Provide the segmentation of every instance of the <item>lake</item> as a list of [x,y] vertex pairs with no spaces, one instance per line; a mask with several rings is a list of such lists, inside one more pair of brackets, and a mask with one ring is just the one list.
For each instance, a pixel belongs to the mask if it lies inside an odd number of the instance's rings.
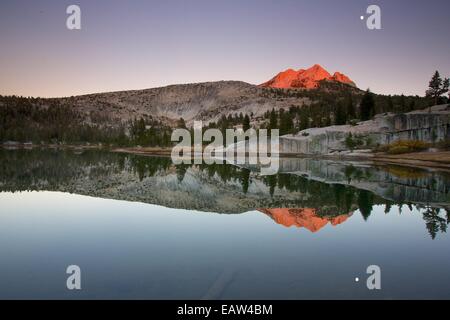
[[[450,174],[442,171],[356,162],[309,159],[281,159],[278,174],[263,176],[254,167],[226,165],[173,165],[170,158],[143,156],[97,151],[47,150],[0,150],[0,299],[85,299],[413,299],[450,299],[450,237],[446,231],[450,220]],[[81,270],[81,290],[68,290],[66,267],[77,264]],[[365,271],[370,264],[380,267],[381,290],[369,290],[365,281],[371,276]]]

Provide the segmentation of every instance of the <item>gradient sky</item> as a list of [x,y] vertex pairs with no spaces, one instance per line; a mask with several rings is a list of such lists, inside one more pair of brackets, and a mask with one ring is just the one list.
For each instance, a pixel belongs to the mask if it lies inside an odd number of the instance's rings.
[[[353,79],[360,88],[370,87],[373,92],[391,94],[399,93],[423,95],[432,73],[439,69],[442,75],[450,76],[450,0],[407,1],[323,0],[308,1],[292,0],[181,0],[149,1],[84,0],[78,1],[0,0],[0,94],[49,97],[74,95],[99,92],[149,88],[172,84],[224,80],[240,80],[255,84],[269,80],[276,73],[288,68],[300,69],[319,63],[331,73],[341,71]],[[378,4],[382,11],[382,30],[369,31],[360,19],[369,4]],[[82,30],[74,31],[66,29],[66,7],[71,4],[79,4],[82,12]]]

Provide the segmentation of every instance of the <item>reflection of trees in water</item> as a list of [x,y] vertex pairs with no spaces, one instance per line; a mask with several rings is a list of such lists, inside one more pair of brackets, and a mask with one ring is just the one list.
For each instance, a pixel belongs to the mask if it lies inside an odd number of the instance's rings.
[[[150,157],[135,155],[88,150],[80,152],[69,150],[8,150],[0,149],[0,191],[7,191],[42,190],[57,191],[60,186],[70,185],[76,179],[103,180],[113,174],[118,174],[125,171],[135,175],[139,181],[157,174],[166,175],[175,172],[178,180],[182,184],[187,172],[192,166],[186,164],[174,166],[170,158],[158,157]],[[373,205],[384,204],[386,213],[391,212],[392,205],[398,205],[400,213],[404,204],[413,210],[412,204],[407,202],[401,203],[383,199],[372,192],[341,184],[332,184],[311,180],[303,176],[280,173],[275,175],[252,178],[250,170],[231,165],[221,164],[203,165],[195,165],[201,171],[211,178],[218,178],[224,183],[231,182],[240,184],[242,193],[247,194],[252,183],[256,180],[260,181],[268,187],[271,198],[271,207],[316,208],[317,214],[324,216],[337,216],[359,209],[364,220],[368,220],[372,212]],[[416,208],[422,212],[426,227],[430,235],[434,240],[438,233],[446,232],[450,220],[448,211],[440,209],[415,205]],[[368,171],[361,170],[349,165],[345,170],[347,179],[365,180]],[[287,200],[286,195],[290,193],[299,193],[299,200]],[[407,174],[412,175],[412,171]]]
[[153,176],[159,171],[165,171],[172,165],[171,158],[151,157],[146,157],[93,150],[76,151],[72,150],[37,149],[27,150],[6,150],[0,148],[0,180],[2,184],[1,190],[6,191],[40,190],[44,187],[48,190],[55,189],[60,185],[69,183],[75,179],[80,178],[87,178],[91,180],[99,179],[106,176],[119,173],[125,171],[135,174],[141,180],[145,177]]
[[330,216],[335,216],[347,213],[357,209],[357,203],[355,202],[354,195],[358,191],[354,187],[342,185],[343,184],[328,184],[321,182],[310,180],[305,177],[291,174],[279,174],[271,176],[267,176],[263,178],[264,183],[269,187],[272,197],[276,188],[282,192],[298,192],[307,196],[305,198],[300,204],[304,207],[308,207],[317,208],[318,214]]
[[128,160],[131,169],[133,173],[137,174],[140,181],[142,181],[145,177],[149,177],[153,176],[160,171],[165,172],[170,167],[172,163],[170,158],[158,157],[151,157],[131,155],[125,155],[121,154],[120,156]]
[[241,170],[241,178],[240,180],[242,185],[242,189],[245,195],[248,191],[250,179],[250,170],[245,168]]
[[357,168],[351,164],[347,166],[345,166],[344,173],[347,179],[347,183],[351,183],[352,180],[358,181],[362,181],[366,179],[370,179],[371,177],[371,171],[366,168]]
[[[438,208],[427,207],[423,213],[423,218],[425,222],[428,231],[432,239],[436,239],[435,238],[438,232],[446,233],[448,224],[450,223],[450,218],[449,214],[450,212],[446,210],[442,210]],[[441,217],[441,211],[446,211],[446,218]]]
[[360,190],[358,196],[358,206],[362,216],[363,216],[364,220],[368,221],[367,220],[371,214],[374,203],[374,197],[373,193],[370,192],[365,190]]
[[[270,191],[270,195],[273,197],[278,180],[277,177],[281,175],[272,175],[270,176],[265,176],[263,180],[267,186],[268,186]],[[280,184],[280,188],[282,188],[281,185],[281,181]],[[292,191],[291,189],[290,191]]]
[[188,168],[189,168],[189,166],[184,164],[181,164],[176,166],[176,170],[177,178],[178,182],[182,182],[183,181]]
[[[339,184],[328,184],[308,179],[301,176],[286,174],[276,174],[278,175],[266,176],[261,180],[269,187],[272,198],[277,187],[291,192],[300,192],[308,194],[310,198],[302,204],[306,207],[312,206],[317,207],[319,215],[337,215],[349,212],[356,209],[354,203],[356,194],[357,208],[366,222],[372,213],[374,205],[381,204],[385,205],[385,213],[390,213],[393,205],[397,205],[400,215],[403,205],[407,205],[410,211],[414,211],[414,207],[418,210],[424,210],[421,206],[409,203],[397,202],[384,199],[367,190],[357,189],[353,187]],[[439,232],[445,233],[450,222],[450,211],[437,208],[427,207],[423,213],[423,218],[426,224],[426,227],[433,240]],[[364,179],[365,173],[359,169],[359,171],[350,169],[357,179]],[[323,209],[326,204],[335,204],[332,212]],[[441,217],[440,213],[446,211],[446,218]]]
[[[90,179],[94,179],[99,176],[104,175],[111,161],[108,157],[97,152],[88,152],[81,154],[72,151],[62,150],[55,150],[49,149],[44,151],[40,150],[8,150],[0,149],[0,180],[2,184],[1,190],[6,191],[30,191],[43,189],[44,187],[51,190],[57,188],[60,184],[68,182],[75,178],[86,177]],[[89,170],[81,170],[86,167]]]
[[210,165],[202,164],[197,166],[203,171],[208,173],[209,177],[217,176],[224,182],[228,182],[239,178],[241,173],[241,169],[238,167],[232,165],[226,164],[218,164],[214,163]]
[[392,207],[393,203],[392,201],[387,200],[385,204],[385,208],[384,213],[386,214],[390,212]]

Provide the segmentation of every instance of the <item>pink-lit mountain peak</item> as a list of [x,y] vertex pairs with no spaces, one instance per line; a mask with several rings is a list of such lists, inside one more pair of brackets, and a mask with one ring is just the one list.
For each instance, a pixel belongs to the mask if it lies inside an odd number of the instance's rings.
[[319,64],[316,64],[307,69],[300,69],[297,71],[289,69],[279,73],[273,78],[267,82],[260,85],[264,87],[279,88],[301,88],[310,89],[317,88],[320,81],[324,80],[344,83],[350,85],[355,86],[354,82],[348,77],[340,72],[336,72],[332,75]]

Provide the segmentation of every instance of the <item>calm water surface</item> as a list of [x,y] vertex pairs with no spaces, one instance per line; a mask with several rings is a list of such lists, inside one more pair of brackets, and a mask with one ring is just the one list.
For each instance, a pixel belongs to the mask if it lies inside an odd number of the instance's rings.
[[[299,159],[283,161],[277,175],[261,177],[255,170],[226,165],[206,166],[173,166],[169,159],[94,152],[23,150],[0,150],[0,299],[24,298],[41,299],[51,298],[228,299],[345,299],[450,298],[450,238],[446,232],[449,221],[449,174],[401,167],[375,167],[367,165]],[[73,264],[80,266],[82,273],[82,291],[66,290],[66,267]],[[381,290],[368,290],[365,284],[367,266],[373,264],[381,267]]]

